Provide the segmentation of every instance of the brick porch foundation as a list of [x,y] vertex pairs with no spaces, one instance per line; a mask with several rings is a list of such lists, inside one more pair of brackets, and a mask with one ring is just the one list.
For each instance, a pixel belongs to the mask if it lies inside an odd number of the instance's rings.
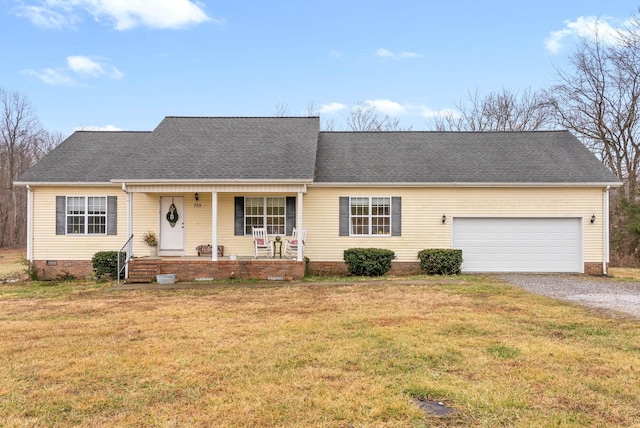
[[300,262],[293,260],[259,260],[251,259],[230,261],[226,260],[213,262],[209,260],[182,260],[141,258],[131,260],[129,267],[129,277],[132,281],[137,280],[141,281],[145,278],[136,279],[137,272],[142,271],[153,280],[156,274],[176,274],[176,281],[191,281],[197,279],[257,279],[261,280],[274,279],[287,279],[298,280],[303,278],[305,274],[305,262]]

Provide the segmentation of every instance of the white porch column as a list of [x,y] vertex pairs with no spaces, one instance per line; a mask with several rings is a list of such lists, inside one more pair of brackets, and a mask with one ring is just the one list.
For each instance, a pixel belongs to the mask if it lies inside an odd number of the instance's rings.
[[217,211],[218,203],[218,197],[217,192],[212,192],[212,201],[211,205],[212,217],[211,222],[212,220],[212,235],[211,239],[212,243],[212,261],[218,261],[217,250],[217,225],[218,215]]
[[[303,230],[303,192],[298,192],[297,198],[296,221],[296,227],[298,231]],[[303,261],[303,250],[304,244],[300,238],[300,233],[298,238],[299,240],[297,248],[297,261]]]

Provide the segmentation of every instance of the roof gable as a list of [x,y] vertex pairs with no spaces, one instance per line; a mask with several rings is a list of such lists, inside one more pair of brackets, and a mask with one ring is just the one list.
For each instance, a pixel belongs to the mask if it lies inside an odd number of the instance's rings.
[[139,179],[192,180],[313,180],[319,124],[319,117],[220,118],[198,117],[166,117],[150,135],[147,139],[137,145],[138,162],[126,175],[112,178],[134,180]]

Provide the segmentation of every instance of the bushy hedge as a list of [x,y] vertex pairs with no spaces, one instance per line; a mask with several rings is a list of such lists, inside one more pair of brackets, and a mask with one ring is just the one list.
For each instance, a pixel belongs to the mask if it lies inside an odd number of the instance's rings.
[[[92,265],[97,277],[100,277],[105,274],[110,274],[113,279],[117,278],[118,262],[118,251],[103,251],[95,253],[92,259]],[[125,254],[120,252],[120,267],[124,267],[125,258]],[[120,276],[124,279],[124,271]]]
[[344,260],[351,275],[372,276],[380,276],[391,269],[391,263],[395,256],[394,252],[386,249],[370,248],[352,248],[344,251]]
[[420,261],[421,268],[429,274],[442,275],[451,275],[460,273],[461,265],[463,260],[462,255],[462,250],[452,249],[426,249],[418,252],[418,258]]

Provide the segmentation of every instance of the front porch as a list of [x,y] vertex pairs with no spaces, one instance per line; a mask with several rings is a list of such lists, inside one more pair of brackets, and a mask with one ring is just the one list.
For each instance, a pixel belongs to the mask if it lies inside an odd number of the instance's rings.
[[307,263],[293,259],[257,259],[250,257],[239,256],[234,260],[229,260],[229,257],[222,257],[215,261],[208,258],[193,256],[185,256],[181,257],[150,257],[132,258],[129,263],[129,271],[126,283],[147,283],[154,282],[157,274],[176,274],[176,281],[205,281],[226,279],[297,280],[304,278]]

